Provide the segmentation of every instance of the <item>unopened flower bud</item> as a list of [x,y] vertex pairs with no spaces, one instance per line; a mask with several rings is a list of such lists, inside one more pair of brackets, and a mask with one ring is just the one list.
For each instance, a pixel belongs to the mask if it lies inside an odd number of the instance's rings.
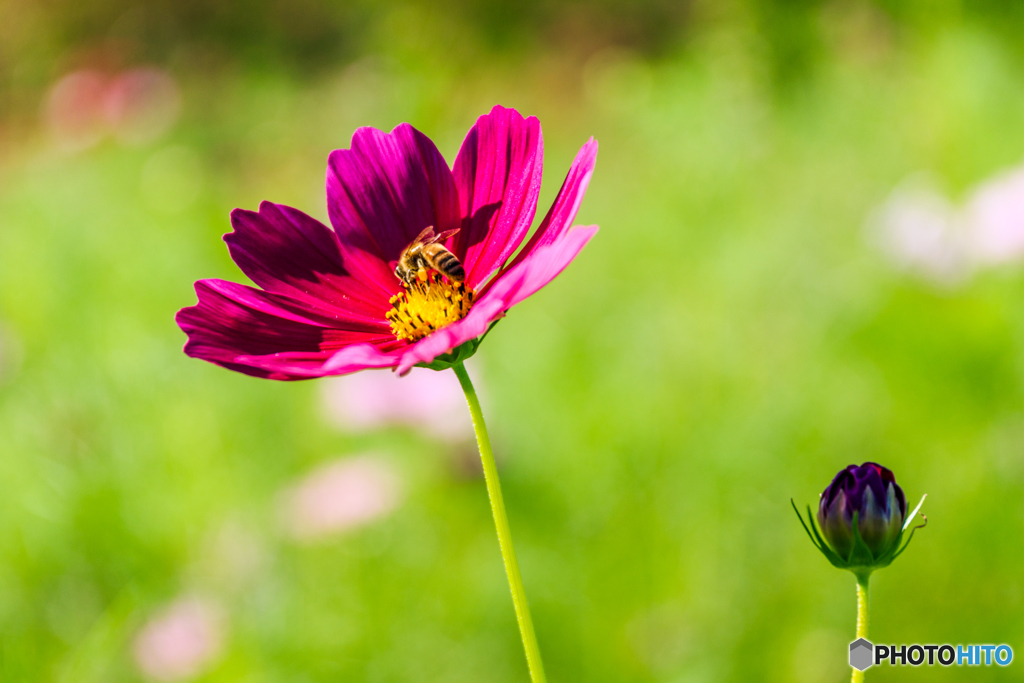
[[851,465],[839,472],[821,495],[817,517],[822,533],[831,547],[840,557],[849,559],[854,547],[853,523],[856,513],[859,534],[873,557],[879,557],[889,548],[900,533],[906,513],[906,499],[891,470],[869,461],[860,466]]
[[919,509],[921,504],[908,516],[906,499],[892,472],[879,464],[869,462],[859,466],[851,465],[840,471],[821,495],[817,517],[820,533],[814,523],[808,507],[808,533],[817,547],[835,566],[863,573],[886,566],[905,549],[906,544],[900,547],[904,532]]

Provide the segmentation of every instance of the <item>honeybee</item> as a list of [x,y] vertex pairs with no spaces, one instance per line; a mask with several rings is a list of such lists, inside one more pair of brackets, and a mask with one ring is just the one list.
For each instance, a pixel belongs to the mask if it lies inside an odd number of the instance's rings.
[[434,235],[434,226],[429,226],[420,233],[418,237],[402,251],[395,269],[395,275],[409,288],[420,275],[425,279],[427,270],[431,268],[454,282],[464,282],[466,273],[460,260],[440,243],[456,233],[458,229],[450,230]]

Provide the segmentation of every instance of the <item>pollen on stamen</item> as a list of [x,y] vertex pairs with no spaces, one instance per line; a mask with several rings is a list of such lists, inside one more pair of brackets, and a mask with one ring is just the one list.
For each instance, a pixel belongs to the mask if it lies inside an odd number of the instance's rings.
[[386,317],[390,324],[392,331],[398,339],[416,341],[431,333],[465,317],[472,305],[475,292],[466,288],[464,283],[451,281],[435,272],[431,272],[426,279],[417,279],[389,300],[393,308],[386,313]]

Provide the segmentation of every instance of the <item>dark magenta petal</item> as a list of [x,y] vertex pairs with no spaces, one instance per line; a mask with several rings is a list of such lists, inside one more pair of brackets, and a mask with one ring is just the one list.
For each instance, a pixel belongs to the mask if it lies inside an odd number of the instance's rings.
[[351,150],[334,150],[329,157],[327,175],[328,213],[343,250],[351,258],[347,265],[354,275],[387,284],[393,293],[400,286],[389,266],[425,227],[434,226],[437,232],[459,227],[458,195],[450,169],[432,142],[409,124],[402,124],[389,133],[366,127],[358,129],[353,136]]
[[291,353],[305,354],[306,366],[318,363],[322,365],[335,351],[349,344],[360,343],[388,344],[395,341],[386,322],[370,323],[341,323],[337,318],[312,309],[304,302],[284,295],[261,291],[235,283],[218,280],[204,280],[195,283],[199,304],[180,310],[175,320],[189,338],[185,348],[185,354],[252,375],[277,379],[298,379],[302,377],[254,362],[252,358]]
[[345,258],[334,232],[315,219],[291,207],[263,202],[258,212],[236,209],[230,214],[234,231],[224,237],[234,261],[252,281],[267,291],[281,294],[305,301],[314,308],[339,314],[348,319],[380,320],[388,306],[388,300],[392,292],[353,277],[345,267]]
[[467,285],[474,289],[505,263],[517,249],[528,232],[535,216],[542,177],[543,149],[541,126],[535,117],[523,118],[516,110],[495,106],[489,114],[480,117],[468,134],[459,151],[454,166],[454,176],[459,195],[462,220],[460,232],[454,238],[453,251],[462,260],[467,272]]
[[551,208],[530,240],[517,256],[511,265],[515,265],[526,257],[533,249],[554,243],[569,230],[582,202],[594,170],[598,149],[598,142],[591,138],[579,151],[571,166],[568,174]]

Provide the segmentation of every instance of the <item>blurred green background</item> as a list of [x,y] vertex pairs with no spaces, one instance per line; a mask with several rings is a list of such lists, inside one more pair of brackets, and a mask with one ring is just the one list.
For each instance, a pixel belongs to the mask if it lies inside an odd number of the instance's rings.
[[[354,128],[410,122],[435,140],[450,163],[474,119],[498,102],[540,118],[546,137],[545,212],[579,146],[592,134],[602,144],[597,169],[577,222],[601,224],[599,236],[556,282],[512,311],[473,360],[498,453],[513,533],[550,680],[691,683],[723,681],[842,681],[854,623],[854,579],[817,556],[794,517],[788,499],[811,504],[839,468],[871,459],[891,467],[913,503],[926,491],[929,524],[905,555],[873,580],[871,640],[889,643],[1009,643],[1024,657],[1024,272],[1018,249],[988,261],[972,257],[956,219],[891,240],[879,232],[903,229],[876,217],[905,179],[924,172],[959,217],[979,185],[1024,161],[1024,10],[1019,2],[812,0],[529,2],[357,3],[4,0],[0,2],[0,679],[7,681],[136,681],[526,681],[527,675],[483,483],[465,463],[472,449],[405,426],[344,432],[325,419],[320,382],[280,383],[251,379],[184,356],[174,312],[193,303],[192,281],[210,276],[245,282],[221,241],[231,209],[272,199],[326,219],[323,180],[328,151],[348,146]],[[307,543],[282,531],[280,493],[325,462],[370,451],[391,467],[403,490],[395,510],[363,525]],[[161,670],[138,663],[145,625],[182,599],[203,602],[217,641],[191,670]],[[1024,680],[1024,661],[1005,668],[874,668],[869,680]],[[145,66],[138,107],[129,86],[109,96],[112,78]],[[939,235],[946,267],[913,246]]]

